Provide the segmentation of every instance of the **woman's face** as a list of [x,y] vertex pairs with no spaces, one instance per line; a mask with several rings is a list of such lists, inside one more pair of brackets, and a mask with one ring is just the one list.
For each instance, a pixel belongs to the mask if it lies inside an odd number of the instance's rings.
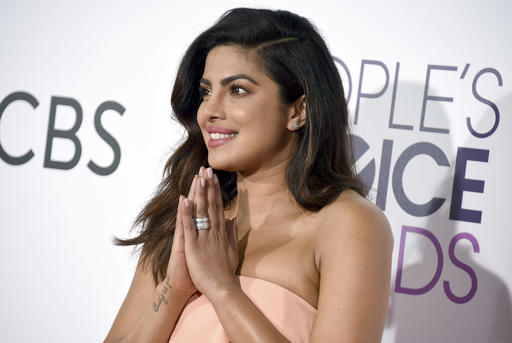
[[288,118],[294,110],[292,105],[287,106],[280,103],[278,85],[265,74],[251,58],[247,51],[237,46],[217,46],[207,55],[204,72],[200,84],[202,99],[197,115],[197,120],[208,149],[208,162],[214,169],[252,173],[257,170],[266,169],[285,161],[291,156],[293,146],[292,141],[292,133],[286,126],[290,127]]

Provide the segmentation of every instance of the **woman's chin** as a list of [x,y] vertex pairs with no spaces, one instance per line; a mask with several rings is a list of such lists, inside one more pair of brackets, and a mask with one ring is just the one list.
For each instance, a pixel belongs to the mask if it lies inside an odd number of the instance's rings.
[[228,172],[234,172],[238,171],[238,169],[231,159],[227,158],[215,158],[210,155],[212,154],[209,154],[208,159],[208,163],[212,168],[216,170],[220,170]]

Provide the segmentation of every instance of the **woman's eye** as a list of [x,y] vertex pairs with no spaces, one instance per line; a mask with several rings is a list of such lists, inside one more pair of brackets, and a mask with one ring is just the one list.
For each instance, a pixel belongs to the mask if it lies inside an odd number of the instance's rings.
[[207,96],[211,95],[211,90],[208,89],[203,87],[200,87],[199,89],[200,97],[203,98]]
[[249,93],[243,87],[236,85],[232,85],[231,88],[231,93],[235,95],[241,95]]

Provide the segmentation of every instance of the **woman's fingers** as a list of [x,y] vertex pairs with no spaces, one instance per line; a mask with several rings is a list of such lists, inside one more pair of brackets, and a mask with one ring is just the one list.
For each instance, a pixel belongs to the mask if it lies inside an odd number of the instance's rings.
[[208,215],[210,222],[210,230],[215,230],[222,235],[225,235],[225,230],[223,210],[222,208],[219,208],[217,200],[217,190],[216,186],[214,182],[214,177],[212,169],[208,168],[205,173],[207,178],[207,197],[208,211]]
[[[208,218],[208,204],[206,196],[207,188],[207,184],[206,179],[202,176],[198,176],[197,183],[195,190],[195,199],[194,204],[195,204],[194,208],[195,212],[193,218]],[[208,234],[208,230],[200,229],[198,231],[198,237]]]
[[204,168],[202,165],[201,168],[199,170],[198,175],[196,174],[193,179],[189,192],[188,196],[187,198],[192,201],[191,202],[192,209],[192,213],[195,214],[194,208],[195,204],[195,198],[196,190],[199,186],[198,187],[199,180],[199,176],[202,175]]
[[184,197],[180,194],[177,211],[176,222],[174,237],[173,245],[181,239],[183,239],[183,229],[181,217],[181,212],[180,208],[182,204]]
[[184,198],[179,206],[180,206],[180,220],[182,227],[183,235],[184,233],[185,242],[187,245],[187,242],[194,242],[197,238],[197,234],[193,222],[192,217],[192,213],[193,209],[192,202],[188,198]]
[[195,176],[191,189],[191,193],[189,197],[192,201],[192,218],[208,218],[209,224],[209,230],[197,230],[198,237],[207,234],[213,230],[215,230],[223,236],[227,237],[226,227],[223,208],[223,205],[218,178],[213,172],[211,167],[206,169],[202,166],[199,171],[199,175]]

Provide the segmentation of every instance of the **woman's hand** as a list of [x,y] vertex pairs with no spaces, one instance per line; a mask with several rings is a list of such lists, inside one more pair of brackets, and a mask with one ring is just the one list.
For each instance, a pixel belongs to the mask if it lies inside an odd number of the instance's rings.
[[[238,250],[238,238],[236,220],[230,221],[225,219],[223,205],[218,178],[209,167],[202,175],[196,176],[192,187],[193,191],[193,200],[181,198],[180,205],[181,224],[184,232],[186,261],[191,279],[199,291],[209,297],[221,290],[226,290],[239,285],[235,273],[239,263]],[[201,217],[209,217],[209,229],[196,230],[193,219]]]
[[[182,203],[184,197],[180,196],[177,213],[174,237],[167,270],[167,277],[165,282],[175,290],[190,296],[197,291],[197,290],[190,276],[186,262],[184,243],[185,242],[183,226],[181,219]],[[193,200],[195,192],[194,187],[196,183],[195,180],[199,177],[196,175],[190,189],[188,197]],[[203,167],[200,172],[201,174],[202,172]]]

